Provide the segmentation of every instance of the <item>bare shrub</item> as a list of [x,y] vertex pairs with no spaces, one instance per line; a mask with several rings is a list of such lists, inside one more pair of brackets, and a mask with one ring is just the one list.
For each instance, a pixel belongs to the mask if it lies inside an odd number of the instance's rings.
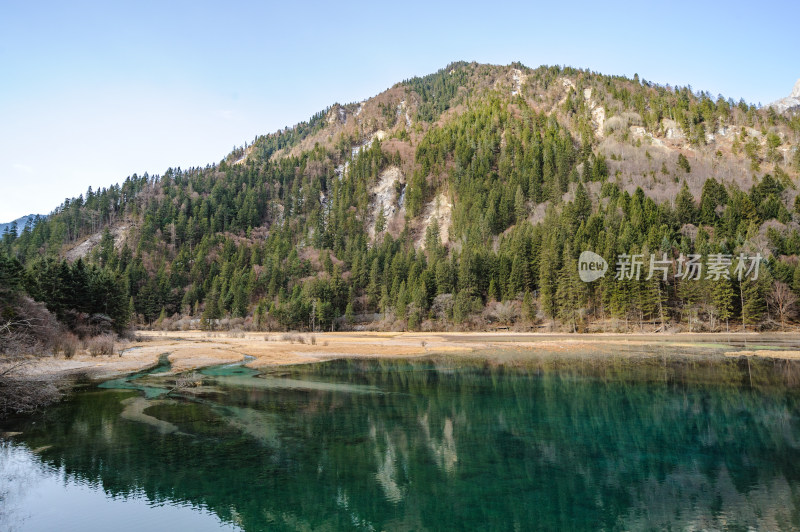
[[313,335],[311,335],[310,338],[310,344],[312,345],[316,345],[316,337]]
[[443,321],[447,320],[452,316],[453,306],[453,295],[448,293],[446,294],[441,294],[436,296],[431,307],[431,310],[436,319]]
[[85,341],[86,347],[92,357],[100,355],[109,356],[113,354],[114,350],[115,337],[110,334],[105,334],[91,338]]
[[[0,300],[0,354],[14,356],[25,353],[40,352],[52,348],[59,338],[63,328],[43,304],[24,296],[8,301]],[[7,307],[10,312],[4,312]]]
[[17,378],[5,376],[0,376],[0,419],[6,415],[14,413],[15,414],[30,413],[59,400],[63,395],[61,390],[52,379],[37,379],[21,377]]
[[58,339],[54,348],[55,353],[61,353],[66,359],[71,359],[80,348],[81,346],[80,340],[72,332],[66,332]]
[[176,377],[174,387],[167,392],[168,395],[174,392],[179,392],[186,389],[200,386],[202,384],[203,378],[201,374],[194,371],[181,374]]
[[626,121],[622,117],[618,116],[614,116],[609,118],[605,122],[604,127],[606,135],[610,135],[617,131],[623,130],[626,126]]
[[233,338],[244,338],[246,334],[242,330],[237,328],[237,329],[230,330],[228,333],[228,337]]
[[245,321],[243,318],[226,318],[221,320],[220,321],[220,328],[224,330],[243,330]]
[[184,328],[187,322],[187,319],[183,317],[177,318],[177,314],[175,319],[174,319],[171,325],[171,330],[179,331],[184,330],[186,330]]
[[493,302],[489,303],[483,313],[483,316],[486,321],[490,323],[495,322],[506,324],[513,324],[518,320],[520,315],[521,305],[519,301],[507,301],[503,302]]

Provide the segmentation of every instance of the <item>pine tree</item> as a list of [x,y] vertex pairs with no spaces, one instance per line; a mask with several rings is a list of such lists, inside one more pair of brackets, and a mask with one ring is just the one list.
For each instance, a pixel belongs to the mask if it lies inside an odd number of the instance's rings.
[[522,308],[524,315],[528,320],[533,321],[536,319],[536,311],[534,303],[533,298],[530,291],[526,291],[524,295],[522,304]]
[[499,291],[497,287],[497,283],[493,277],[490,281],[489,286],[487,293],[487,301],[500,301]]
[[523,256],[517,254],[513,257],[511,270],[508,281],[508,287],[507,294],[509,298],[515,298],[520,293],[527,289],[525,278],[525,268]]
[[266,308],[266,302],[262,298],[257,305],[254,314],[253,319],[256,330],[260,331],[264,329]]
[[712,302],[717,314],[718,318],[725,321],[726,325],[726,331],[729,330],[729,320],[733,313],[733,305],[735,294],[731,280],[721,277],[713,283],[712,298]]
[[207,298],[201,320],[201,328],[205,330],[214,330],[216,326],[216,321],[222,317],[222,314],[219,303],[219,283],[215,282],[211,292]]
[[394,306],[396,314],[398,319],[403,320],[406,318],[407,304],[408,304],[407,295],[406,285],[405,281],[402,281],[399,289],[397,295],[396,301]]
[[682,187],[675,200],[677,218],[680,224],[685,224],[694,223],[696,210],[694,202],[694,198],[685,182],[684,182]]
[[138,323],[134,301],[133,296],[130,296],[129,299],[127,313],[128,311],[128,323],[134,326]]
[[381,201],[376,219],[375,226],[375,234],[377,235],[383,232],[385,228],[385,224],[386,220],[384,212],[384,205],[382,201]]
[[762,318],[766,309],[766,305],[760,279],[756,281],[749,279],[743,279],[740,283],[740,296],[742,312],[742,321],[744,326],[751,325],[757,325]]
[[695,318],[698,312],[698,304],[702,299],[701,287],[698,280],[692,280],[685,278],[678,280],[677,293],[683,304],[683,313],[685,314],[688,324],[689,332],[693,331],[693,318]]
[[667,300],[665,291],[662,286],[662,280],[655,274],[651,279],[641,281],[640,286],[640,307],[643,315],[651,319],[657,318],[663,328],[665,320],[664,306]]
[[[800,262],[795,267],[793,274],[792,284],[792,288],[797,295],[800,295]],[[797,197],[800,198],[800,196]]]
[[558,276],[558,282],[556,292],[556,298],[558,306],[558,315],[560,320],[570,326],[572,332],[576,332],[581,309],[585,307],[587,300],[587,292],[585,283],[582,282],[578,276],[578,272],[577,261],[570,256],[570,247],[568,244],[564,249],[563,265]]
[[556,280],[552,263],[544,259],[540,264],[539,281],[539,294],[540,306],[545,316],[553,320],[556,318],[558,309],[556,297]]
[[425,248],[428,253],[429,260],[434,261],[443,255],[445,250],[442,247],[438,220],[435,216],[431,221],[426,230],[425,243]]
[[678,166],[682,169],[687,173],[691,173],[691,167],[689,162],[687,158],[681,153],[679,153],[677,162]]
[[524,221],[527,217],[527,209],[525,203],[525,197],[523,193],[521,185],[518,185],[515,193],[514,208],[516,223],[520,223]]

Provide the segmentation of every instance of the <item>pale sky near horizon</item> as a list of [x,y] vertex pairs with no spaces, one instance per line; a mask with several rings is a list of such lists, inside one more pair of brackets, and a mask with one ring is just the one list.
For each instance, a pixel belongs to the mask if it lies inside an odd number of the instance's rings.
[[800,8],[797,2],[644,2],[632,8],[623,2],[493,3],[375,2],[332,3],[231,1],[224,4],[197,1],[77,2],[29,2],[6,0],[0,6],[0,223],[31,213],[47,214],[68,197],[120,182],[133,173],[161,174],[169,167],[203,166],[221,160],[234,146],[305,119],[335,102],[347,103],[368,98],[409,77],[431,73],[458,59],[505,65],[517,60],[528,66],[567,65],[605,73],[640,77],[660,84],[691,85],[693,89],[764,104],[788,95],[800,74],[800,34],[796,29]]

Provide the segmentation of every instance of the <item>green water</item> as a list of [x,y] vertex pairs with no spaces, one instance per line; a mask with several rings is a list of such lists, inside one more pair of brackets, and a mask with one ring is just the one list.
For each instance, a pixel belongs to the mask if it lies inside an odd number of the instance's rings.
[[43,414],[18,420],[3,429],[23,432],[0,443],[0,530],[531,530],[800,529],[800,368],[787,362],[652,357],[601,362],[532,358],[523,354],[510,359],[476,357],[458,361],[444,357],[411,361],[338,361],[280,369],[261,376],[241,366],[205,370],[201,387],[154,395],[145,388],[172,390],[174,378],[148,374],[134,379],[138,389],[85,389]]

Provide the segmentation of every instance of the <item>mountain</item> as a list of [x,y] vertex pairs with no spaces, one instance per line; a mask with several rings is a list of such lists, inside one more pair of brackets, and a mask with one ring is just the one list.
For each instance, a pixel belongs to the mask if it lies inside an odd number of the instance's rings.
[[778,112],[781,113],[800,109],[800,79],[798,79],[794,86],[790,96],[780,99],[768,105],[773,108]]
[[17,231],[17,235],[21,234],[29,222],[33,225],[37,224],[37,219],[45,217],[41,215],[29,214],[7,223],[0,223],[0,235],[2,235],[7,229],[10,230],[16,225]]
[[[722,327],[768,328],[791,323],[800,291],[800,206],[798,198],[800,118],[682,87],[570,68],[489,65],[458,62],[430,75],[405,80],[368,100],[329,107],[296,126],[258,137],[206,168],[170,168],[162,175],[131,176],[121,183],[68,200],[29,233],[3,241],[4,254],[27,271],[24,289],[62,318],[105,312],[102,302],[113,299],[116,318],[164,327],[188,327],[199,317],[204,328],[223,326],[258,330],[367,327],[382,329],[484,329],[498,326],[570,330],[718,330]],[[646,274],[651,253],[670,262],[669,278],[613,279],[619,257],[643,256]],[[732,259],[720,281],[675,276],[689,255]],[[588,249],[610,265],[611,274],[589,284],[579,280],[578,260]],[[759,279],[741,277],[739,255],[761,257]],[[76,303],[56,287],[77,283],[70,293],[105,291]]]

